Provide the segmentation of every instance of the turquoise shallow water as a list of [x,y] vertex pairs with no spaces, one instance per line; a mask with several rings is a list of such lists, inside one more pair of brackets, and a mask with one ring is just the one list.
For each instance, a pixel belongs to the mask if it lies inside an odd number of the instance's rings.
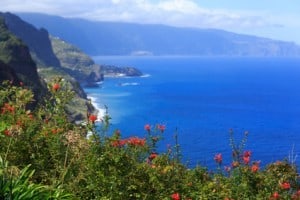
[[[216,153],[222,153],[224,157],[224,164],[230,163],[231,150],[229,144],[229,129],[233,129],[237,141],[241,138],[245,131],[249,131],[249,138],[245,149],[253,151],[253,160],[261,160],[262,165],[286,158],[292,153],[296,156],[300,151],[300,59],[264,58],[214,58],[192,57],[94,57],[96,63],[112,64],[122,66],[134,66],[141,70],[147,76],[132,78],[106,78],[102,86],[98,88],[85,88],[86,92],[91,96],[95,97],[97,102],[100,107],[108,106],[109,112],[112,118],[112,130],[116,128],[120,129],[124,137],[135,135],[142,137],[145,133],[143,126],[148,123],[154,125],[158,123],[166,124],[167,129],[164,135],[164,139],[160,144],[160,150],[165,150],[168,144],[174,144],[174,134],[177,129],[184,162],[191,166],[198,164],[210,167],[215,165],[213,158]],[[295,161],[300,164],[299,159]]]

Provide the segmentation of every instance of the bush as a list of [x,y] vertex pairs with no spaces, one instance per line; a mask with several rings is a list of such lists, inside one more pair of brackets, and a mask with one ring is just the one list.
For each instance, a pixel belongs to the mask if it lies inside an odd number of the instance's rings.
[[165,199],[300,199],[299,181],[296,166],[286,161],[271,163],[262,170],[258,161],[252,161],[252,152],[243,150],[249,133],[245,133],[239,145],[235,143],[233,132],[230,132],[230,140],[232,151],[232,164],[224,167],[222,154],[216,154],[214,158],[218,169],[214,172],[202,166],[189,169],[181,161],[180,149],[177,139],[175,147],[171,147],[165,152],[157,152],[157,143],[167,134],[165,125],[160,124],[152,126],[148,124],[144,126],[145,137],[133,137],[123,138],[120,131],[116,130],[112,133],[107,133],[110,119],[108,113],[101,119],[97,119],[95,113],[87,113],[86,122],[81,124],[71,123],[65,110],[74,95],[62,78],[56,78],[48,86],[49,94],[41,105],[34,110],[29,110],[27,105],[32,101],[33,95],[31,91],[23,85],[15,86],[8,82],[3,83],[0,90],[0,138],[0,175],[1,199],[8,199]]

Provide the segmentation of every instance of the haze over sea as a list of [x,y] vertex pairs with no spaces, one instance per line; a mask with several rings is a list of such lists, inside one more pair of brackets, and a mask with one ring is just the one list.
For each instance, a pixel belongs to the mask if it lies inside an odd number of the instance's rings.
[[102,86],[98,88],[84,88],[88,95],[94,97],[98,106],[103,108],[105,104],[112,119],[111,131],[120,128],[122,137],[137,136],[143,137],[146,133],[144,129],[144,124],[165,124],[167,128],[164,134],[164,139],[160,143],[159,150],[165,151],[168,144],[174,145],[174,136],[176,128],[183,157],[183,161],[192,167],[198,164],[210,167],[215,166],[213,158],[216,153],[222,153],[225,166],[231,164],[231,149],[229,145],[229,130],[233,129],[237,143],[243,136],[245,131],[249,132],[248,140],[245,149],[253,152],[252,160],[261,160],[261,165],[291,157],[299,165],[300,158],[295,157],[300,153],[300,58],[227,58],[219,57],[215,58],[203,57],[127,57],[94,57],[95,62],[101,64],[111,64],[121,66],[132,66],[141,70],[147,76],[130,78],[126,77],[112,78],[106,78]]

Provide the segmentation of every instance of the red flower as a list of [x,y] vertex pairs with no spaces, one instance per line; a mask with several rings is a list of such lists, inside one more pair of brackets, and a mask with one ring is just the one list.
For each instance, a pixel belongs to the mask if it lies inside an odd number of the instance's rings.
[[8,103],[5,103],[3,107],[1,108],[2,110],[2,114],[4,114],[8,112],[13,113],[15,112],[15,108]]
[[132,137],[127,140],[127,144],[135,146],[144,146],[146,141],[147,140],[136,137]]
[[52,134],[57,134],[58,133],[58,129],[53,129],[51,130]]
[[235,162],[231,162],[233,163],[231,164],[233,168],[235,168],[239,166],[239,162],[237,161],[233,161]]
[[56,91],[60,89],[60,84],[58,83],[54,83],[52,87],[53,90]]
[[179,193],[175,193],[171,195],[172,200],[180,200],[180,197]]
[[31,114],[28,114],[29,119],[33,120],[34,118],[35,117]]
[[248,165],[250,161],[250,157],[245,157],[244,155],[243,160],[245,165]]
[[166,125],[159,125],[161,124],[157,125],[158,130],[159,130],[163,133],[164,132],[166,127],[164,126]]
[[222,162],[222,154],[220,153],[218,154],[216,154],[214,158],[215,161],[219,164],[223,163]]
[[145,130],[149,132],[151,130],[151,126],[148,124],[147,123],[144,127]]
[[245,151],[243,157],[250,157],[251,155],[251,151]]
[[93,124],[97,119],[97,116],[95,115],[91,115],[90,114],[89,119]]
[[271,197],[271,199],[279,199],[280,197],[279,193],[278,192],[274,192]]
[[113,143],[111,145],[115,147],[123,147],[125,144],[126,146],[127,140],[116,140],[111,142]]
[[296,191],[292,196],[292,199],[295,200],[299,200],[300,198],[300,190]]
[[251,168],[251,171],[254,173],[258,171],[259,169],[259,163],[257,162],[253,164]]
[[4,129],[4,134],[7,136],[11,136],[12,134],[11,133],[7,128],[5,131]]
[[251,151],[245,151],[243,155],[243,158],[244,164],[248,165],[250,161]]
[[291,187],[289,182],[284,182],[279,186],[283,189],[286,190],[290,189],[290,187]]
[[149,160],[151,160],[155,159],[158,155],[157,153],[153,152],[149,155]]

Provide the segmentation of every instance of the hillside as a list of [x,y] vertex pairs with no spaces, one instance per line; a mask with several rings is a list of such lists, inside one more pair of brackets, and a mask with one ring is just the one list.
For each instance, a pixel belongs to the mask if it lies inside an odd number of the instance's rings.
[[22,41],[12,34],[11,34],[6,25],[4,18],[3,19],[0,14],[0,66],[1,64],[0,71],[1,71],[0,82],[4,80],[10,80],[14,84],[19,84],[19,82],[23,82],[23,84],[26,84],[29,88],[33,90],[35,97],[35,103],[46,93],[46,89],[38,74],[36,65],[32,59],[28,48]]
[[62,39],[55,37],[51,37],[51,42],[53,50],[55,54],[59,60],[61,65],[64,70],[74,77],[83,84],[92,85],[99,81],[103,81],[105,76],[114,76],[122,74],[128,76],[141,76],[142,72],[137,69],[133,67],[122,67],[102,64],[100,65],[95,63],[90,57],[75,46],[62,40]]
[[100,66],[94,63],[94,62],[89,56],[84,53],[79,49],[73,45],[66,42],[56,37],[51,37],[51,43],[53,50],[55,54],[59,60],[62,67],[67,72],[80,82],[93,82],[102,81],[103,77]]
[[[23,21],[18,17],[9,13],[0,13],[0,17],[2,20],[0,34],[1,32],[0,49],[0,59],[3,63],[1,67],[1,71],[5,71],[6,75],[3,75],[3,79],[0,81],[7,79],[6,77],[13,77],[14,73],[18,76],[13,79],[17,79],[23,82],[26,86],[30,86],[33,90],[35,94],[42,98],[48,92],[44,82],[49,82],[55,77],[63,77],[67,81],[69,86],[75,93],[77,97],[70,103],[74,106],[68,108],[68,112],[70,115],[70,119],[75,120],[80,120],[84,119],[87,110],[94,110],[91,106],[87,104],[87,99],[86,95],[78,82],[60,66],[60,62],[53,51],[50,39],[47,31],[43,29],[39,30],[27,23]],[[12,68],[13,72],[9,73]]]
[[[78,120],[83,120],[88,109],[91,113],[94,109],[87,103],[87,96],[81,86],[83,84],[91,86],[96,86],[95,82],[103,81],[103,73],[116,74],[122,73],[131,76],[138,76],[142,74],[139,70],[131,67],[121,68],[114,66],[96,65],[92,59],[78,48],[71,44],[67,43],[59,38],[51,37],[46,29],[38,29],[13,14],[0,12],[1,21],[0,28],[1,33],[0,38],[0,58],[3,62],[0,69],[2,73],[1,80],[7,79],[6,77],[20,81],[33,86],[33,91],[41,96],[43,96],[47,89],[41,84],[40,78],[47,83],[56,77],[62,77],[67,81],[69,86],[75,93],[77,97],[73,100],[72,105],[68,110],[70,114],[71,119]],[[13,67],[13,73],[7,66]]]
[[128,23],[106,22],[97,22],[80,19],[71,19],[41,14],[27,13],[18,13],[20,17],[39,28],[44,27],[53,35],[61,38],[66,41],[76,45],[85,52],[91,55],[190,55],[213,56],[300,56],[300,47],[294,43],[274,40],[247,35],[237,34],[220,30],[212,29],[180,28],[161,25],[147,25]]

